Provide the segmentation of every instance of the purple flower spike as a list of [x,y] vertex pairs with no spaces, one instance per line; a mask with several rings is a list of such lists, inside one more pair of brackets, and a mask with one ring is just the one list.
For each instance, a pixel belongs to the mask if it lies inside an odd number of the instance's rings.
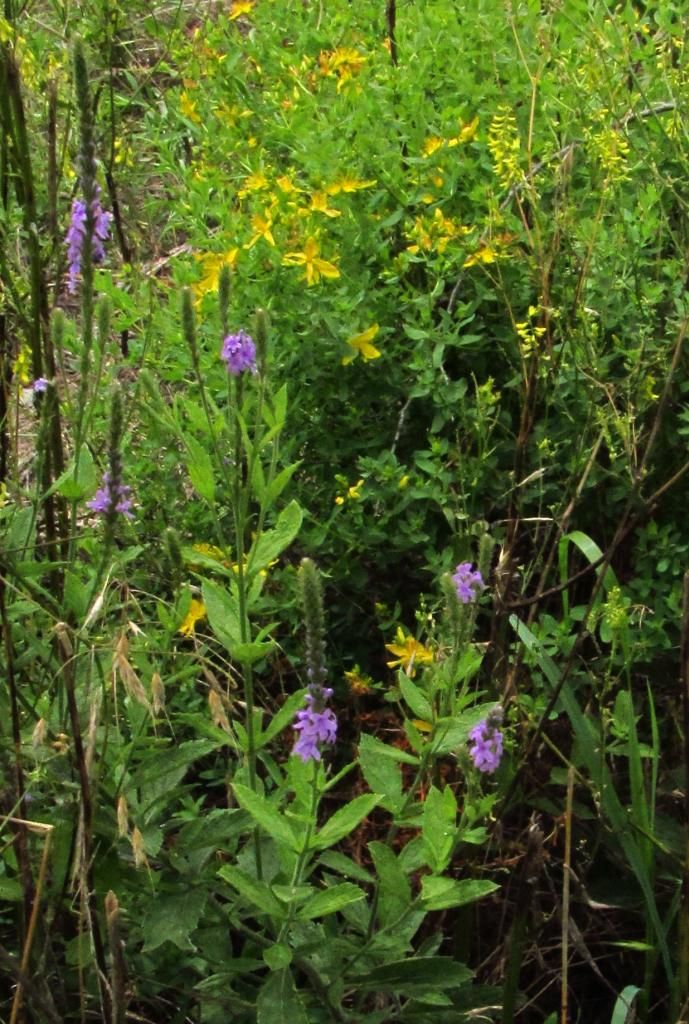
[[122,514],[131,521],[134,517],[131,511],[132,503],[130,496],[132,488],[123,484],[113,486],[110,472],[106,471],[103,476],[102,485],[92,500],[86,503],[88,508],[96,512],[102,513],[108,516],[114,512]]
[[49,381],[44,377],[40,377],[33,382],[32,387],[34,393],[45,393],[47,390],[49,385]]
[[470,603],[478,597],[485,586],[481,573],[477,570],[472,570],[472,563],[468,562],[463,562],[458,565],[452,579],[455,585],[459,601],[465,604]]
[[502,709],[497,709],[484,720],[478,723],[469,733],[469,740],[470,744],[469,753],[477,769],[485,773],[494,773],[499,766],[503,752],[503,735],[499,728],[502,718]]
[[222,351],[222,358],[226,362],[228,373],[233,376],[237,376],[246,371],[257,374],[256,349],[253,339],[241,329],[237,334],[227,335],[224,339]]
[[[68,249],[69,277],[68,289],[71,295],[76,293],[81,269],[81,262],[84,240],[86,236],[87,220],[86,203],[80,200],[74,200],[72,207],[72,214],[70,226],[66,238]],[[92,246],[92,258],[94,263],[101,263],[105,258],[104,242],[108,239],[112,214],[103,210],[100,203],[100,187],[96,185],[95,196],[92,202],[93,229]]]
[[320,743],[331,744],[335,742],[337,731],[337,719],[331,708],[318,711],[310,706],[297,713],[294,729],[301,732],[292,751],[305,762],[312,760],[321,761]]

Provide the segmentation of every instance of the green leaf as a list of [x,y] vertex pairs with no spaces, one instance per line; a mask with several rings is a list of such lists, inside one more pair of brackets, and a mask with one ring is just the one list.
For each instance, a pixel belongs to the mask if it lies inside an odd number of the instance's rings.
[[188,453],[186,462],[191,482],[198,494],[207,501],[211,503],[215,500],[215,482],[212,462],[209,454],[205,447],[194,438],[185,434],[184,439]]
[[133,775],[131,781],[131,788],[140,791],[139,804],[140,810],[145,811],[161,798],[172,799],[176,797],[175,788],[184,776],[193,762],[218,748],[222,744],[213,740],[193,740],[177,746],[171,745],[162,750],[148,753],[145,759]]
[[364,899],[365,894],[359,887],[349,882],[344,882],[332,886],[309,897],[299,909],[297,915],[299,919],[306,920],[327,915],[338,911],[350,904]]
[[251,877],[235,866],[226,864],[219,869],[219,875],[253,906],[275,918],[284,918],[287,910],[274,895],[267,884]]
[[72,460],[67,468],[53,484],[48,491],[46,497],[56,492],[69,500],[79,501],[89,495],[94,493],[97,488],[97,477],[96,468],[89,448],[85,444],[81,449],[78,469],[77,473],[76,460]]
[[256,749],[259,749],[267,744],[285,728],[293,719],[296,713],[304,704],[304,699],[307,689],[301,689],[289,696],[278,712],[273,716],[267,727],[256,740]]
[[298,534],[303,518],[303,513],[296,501],[292,501],[280,514],[274,529],[263,532],[249,553],[248,562],[249,571],[254,572],[266,567],[284,551]]
[[448,866],[457,835],[456,822],[457,805],[452,789],[448,786],[442,792],[432,784],[424,802],[422,818],[422,835],[429,867],[436,873],[443,872]]
[[478,704],[461,714],[450,717],[437,719],[435,723],[432,739],[433,754],[438,755],[453,752],[466,744],[470,730],[487,716],[496,706],[494,701]]
[[399,768],[392,759],[380,755],[379,747],[386,746],[367,734],[363,734],[360,739],[359,750],[359,762],[365,779],[371,790],[381,796],[381,805],[387,810],[394,814],[400,810],[404,802],[401,773]]
[[407,705],[413,713],[415,717],[427,722],[432,722],[434,716],[431,704],[423,693],[412,681],[401,668],[398,673],[398,684]]
[[634,1019],[633,1004],[636,997],[640,990],[636,985],[628,985],[623,990],[618,997],[614,1008],[611,1020],[611,1024],[625,1024]]
[[282,469],[265,488],[261,502],[264,508],[268,508],[273,505],[291,479],[294,473],[301,464],[302,459]]
[[247,643],[237,643],[232,646],[231,653],[233,658],[245,665],[252,665],[256,662],[268,656],[275,649],[275,644],[272,640],[263,642],[255,641]]
[[238,783],[233,783],[232,787],[238,802],[270,836],[294,851],[298,851],[298,844],[294,833],[287,820],[266,798],[247,787]]
[[465,905],[475,902],[499,889],[498,885],[488,880],[467,879],[458,881],[451,878],[427,876],[422,879],[422,897],[425,910],[438,910]]
[[241,642],[240,618],[237,602],[227,589],[210,580],[204,580],[202,584],[202,596],[210,626],[214,634],[230,654],[234,656],[235,649]]
[[258,995],[257,1002],[257,1024],[309,1024],[302,1001],[295,989],[292,977],[288,967],[269,974],[264,983]]
[[326,850],[319,856],[319,863],[333,871],[346,877],[356,879],[359,881],[370,884],[373,880],[372,876],[363,868],[348,857],[337,851]]
[[372,794],[365,794],[357,797],[334,814],[312,840],[310,844],[310,849],[325,849],[351,833],[367,815],[380,801],[380,797]]
[[190,889],[180,893],[158,893],[150,904],[143,923],[144,951],[149,952],[156,949],[166,941],[170,941],[180,949],[187,951],[196,949],[190,939],[190,935],[196,928],[200,917],[205,907],[206,895],[201,889]]
[[360,991],[380,992],[385,991],[405,992],[421,988],[437,989],[461,987],[472,979],[472,972],[463,964],[457,962],[448,957],[432,956],[404,959],[373,968],[364,975],[350,979]]
[[22,887],[18,880],[2,876],[0,879],[0,900],[15,901],[21,901],[23,894]]
[[377,841],[372,841],[368,845],[379,881],[378,920],[381,927],[386,927],[399,920],[408,909],[412,901],[411,886],[396,856],[387,844]]
[[285,945],[276,943],[263,951],[263,959],[273,972],[286,967],[291,963],[292,957],[292,951]]

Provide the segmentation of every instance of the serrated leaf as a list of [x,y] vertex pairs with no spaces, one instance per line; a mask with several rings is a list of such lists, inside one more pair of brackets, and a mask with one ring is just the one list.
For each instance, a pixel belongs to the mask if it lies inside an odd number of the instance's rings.
[[430,703],[427,698],[419,688],[412,681],[402,669],[398,673],[398,683],[404,699],[407,705],[414,715],[416,717],[429,722],[433,720],[433,711]]
[[144,951],[149,952],[155,950],[166,941],[170,941],[180,949],[187,951],[196,949],[189,937],[195,929],[205,906],[206,896],[201,889],[190,889],[181,893],[159,893],[153,899],[145,916],[143,925]]
[[214,634],[230,654],[234,656],[234,650],[241,642],[241,635],[239,611],[237,603],[232,594],[225,588],[210,580],[204,580],[202,586],[202,597],[209,623]]
[[251,877],[235,866],[226,864],[219,869],[219,875],[226,881],[243,897],[253,906],[273,917],[284,918],[286,909],[274,895],[267,884]]
[[266,979],[258,995],[257,1002],[257,1024],[308,1024],[306,1015],[302,1001],[295,989],[292,977],[289,968],[284,969],[270,973]]
[[325,849],[351,833],[367,815],[380,801],[380,796],[372,794],[365,794],[357,797],[338,811],[329,819],[312,840],[310,844],[310,849]]
[[385,927],[399,920],[408,909],[412,900],[410,884],[393,850],[383,842],[372,841],[368,845],[379,881],[378,919],[381,927]]
[[290,849],[297,851],[299,845],[293,831],[284,815],[279,812],[266,798],[247,787],[235,782],[232,786],[239,805],[248,812],[257,823],[261,827],[278,842],[282,843]]
[[338,911],[350,904],[362,900],[365,894],[359,887],[349,882],[343,882],[330,887],[309,897],[299,909],[297,915],[298,919],[305,920],[324,916]]
[[488,880],[474,879],[457,880],[445,877],[426,876],[422,880],[422,896],[424,908],[428,910],[440,910],[469,904],[477,901],[499,889],[498,885]]
[[457,806],[452,789],[448,786],[442,791],[432,785],[424,801],[422,819],[422,835],[428,864],[432,871],[440,873],[447,868],[457,836],[456,821]]
[[404,959],[373,968],[364,975],[350,979],[360,991],[371,991],[375,992],[390,991],[401,992],[424,988],[433,989],[454,988],[467,984],[472,979],[472,972],[463,964],[457,962],[448,957],[433,956]]
[[47,496],[57,492],[69,500],[79,501],[89,495],[94,493],[97,487],[97,477],[96,468],[89,448],[85,445],[81,448],[78,470],[74,458],[70,463],[67,468],[53,484],[48,491]]
[[283,552],[296,537],[300,529],[303,517],[302,510],[296,501],[292,501],[280,514],[274,528],[261,534],[248,556],[248,567],[251,572],[255,572],[267,566]]
[[364,734],[360,737],[359,750],[359,761],[363,775],[370,789],[381,796],[381,805],[393,814],[400,810],[404,801],[401,773],[399,767],[392,759],[380,755],[379,748],[385,745]]
[[215,480],[212,462],[209,454],[205,447],[194,438],[185,434],[184,438],[187,449],[186,465],[191,482],[198,494],[207,501],[212,503],[215,498]]

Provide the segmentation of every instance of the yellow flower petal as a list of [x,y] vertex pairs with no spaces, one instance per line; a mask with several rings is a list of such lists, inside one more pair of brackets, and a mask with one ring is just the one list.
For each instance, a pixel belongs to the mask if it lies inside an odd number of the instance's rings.
[[188,612],[183,622],[179,628],[178,632],[184,635],[189,636],[195,632],[195,627],[198,622],[206,617],[206,608],[203,602],[193,598]]
[[381,357],[381,352],[371,342],[374,337],[379,333],[379,325],[374,323],[371,327],[347,340],[346,344],[353,348],[353,353],[348,353],[342,360],[342,365],[347,365],[360,354],[365,361],[369,361]]

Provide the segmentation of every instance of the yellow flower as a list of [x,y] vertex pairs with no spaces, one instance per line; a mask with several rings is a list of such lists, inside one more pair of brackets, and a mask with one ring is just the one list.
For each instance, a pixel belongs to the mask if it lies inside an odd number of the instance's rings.
[[322,213],[331,218],[336,218],[341,216],[341,211],[328,206],[328,197],[326,192],[322,191],[317,191],[312,194],[311,201],[310,211]]
[[425,141],[422,148],[423,155],[427,157],[430,156],[443,146],[444,141],[441,137],[435,136],[429,136]]
[[217,291],[221,269],[226,265],[233,269],[237,263],[238,249],[232,248],[226,252],[218,254],[212,253],[196,257],[202,262],[203,274],[201,280],[195,283],[193,288],[197,303],[210,291]]
[[282,260],[283,265],[292,266],[303,266],[305,270],[305,278],[308,286],[318,283],[321,277],[334,279],[340,277],[340,272],[334,264],[320,258],[318,244],[315,238],[309,236],[302,252],[293,252],[285,254]]
[[409,475],[405,474],[400,479],[398,485],[398,489],[403,490],[408,486],[410,479]]
[[272,232],[273,219],[270,209],[265,208],[263,215],[257,214],[252,216],[251,221],[254,234],[248,243],[243,248],[250,249],[263,237],[271,246],[275,247],[275,241]]
[[347,340],[346,344],[353,350],[342,358],[342,365],[347,365],[360,355],[366,361],[374,360],[380,357],[381,353],[371,342],[374,337],[378,334],[379,328],[379,324],[375,324],[363,332],[352,337]]
[[196,107],[196,102],[190,98],[188,93],[185,89],[180,96],[180,110],[184,117],[195,123],[201,123],[201,118]]
[[235,20],[241,16],[250,14],[254,6],[254,0],[233,0],[231,12],[229,16],[230,20]]
[[28,386],[31,381],[30,367],[31,365],[31,353],[28,346],[22,346],[12,366],[12,372],[22,386]]
[[347,81],[353,78],[361,69],[366,61],[366,57],[354,48],[348,47],[340,47],[332,51],[322,51],[319,56],[319,63],[321,74],[325,76],[336,76],[338,80],[337,89],[339,93]]
[[370,693],[373,685],[372,679],[368,676],[361,673],[358,665],[355,665],[353,670],[348,672],[343,672],[352,693],[359,695]]
[[458,136],[448,139],[448,147],[451,148],[460,144],[471,141],[475,137],[479,123],[479,119],[477,115],[471,122],[465,123],[462,127]]
[[206,608],[203,602],[196,599],[192,599],[189,610],[183,622],[179,628],[178,632],[188,637],[195,632],[195,627],[198,622],[206,617]]
[[498,256],[497,251],[490,245],[488,244],[483,246],[478,250],[466,258],[463,264],[464,269],[480,264],[488,264],[496,262]]
[[405,635],[402,627],[398,627],[396,634],[396,643],[384,645],[391,654],[396,655],[395,659],[387,662],[388,667],[393,668],[399,666],[403,668],[406,674],[412,677],[415,675],[415,666],[432,663],[433,659],[433,653],[409,634]]
[[[361,499],[361,489],[364,483],[364,479],[359,479],[357,483],[349,487],[345,495],[338,495],[335,499],[335,503],[338,505],[342,505],[347,499],[357,501]],[[345,482],[344,478],[337,477],[340,482]]]
[[276,183],[283,193],[288,194],[297,193],[301,191],[292,181],[290,177],[286,175],[276,178]]
[[245,180],[243,187],[238,190],[238,195],[241,199],[250,193],[267,189],[269,188],[269,183],[267,178],[262,171],[256,171],[249,175]]
[[327,194],[333,196],[342,193],[351,193],[372,187],[377,183],[375,179],[369,180],[362,180],[351,176],[345,175],[326,188]]

